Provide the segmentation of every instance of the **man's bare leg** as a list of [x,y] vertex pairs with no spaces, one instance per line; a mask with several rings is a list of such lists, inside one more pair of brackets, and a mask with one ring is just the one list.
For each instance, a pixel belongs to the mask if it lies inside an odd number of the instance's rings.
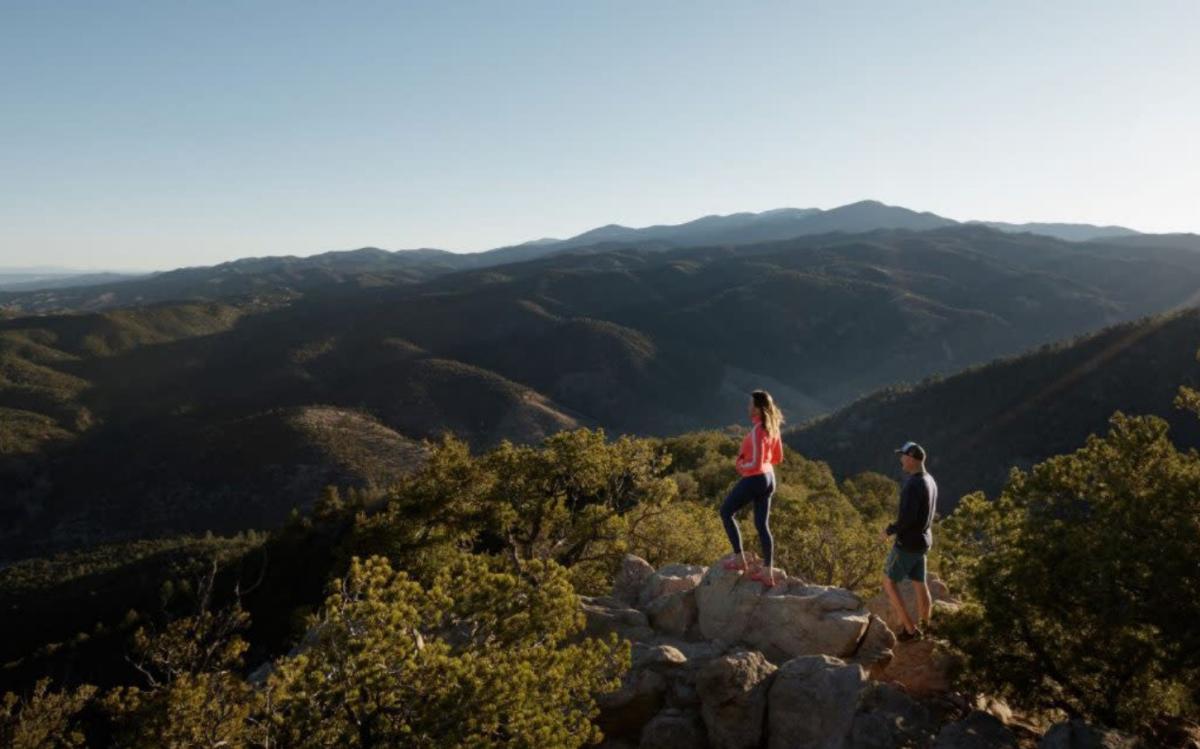
[[909,632],[914,632],[916,628],[903,602],[895,583],[885,575],[883,585],[892,607],[898,614],[906,631]]
[[931,616],[932,606],[932,596],[926,583],[913,580],[912,583],[914,590],[918,615],[918,621],[921,626],[928,627]]

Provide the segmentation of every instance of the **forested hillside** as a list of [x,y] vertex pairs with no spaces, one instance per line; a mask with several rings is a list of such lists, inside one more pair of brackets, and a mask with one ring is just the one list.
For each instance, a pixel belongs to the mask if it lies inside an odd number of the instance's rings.
[[931,454],[930,469],[940,482],[942,511],[950,511],[964,493],[980,489],[992,495],[1004,485],[1011,467],[1028,468],[1052,456],[1069,451],[1106,428],[1111,413],[1154,414],[1167,419],[1178,444],[1200,446],[1200,432],[1195,419],[1173,408],[1177,385],[1199,383],[1195,354],[1200,347],[1200,311],[1190,309],[1112,327],[1093,335],[1053,345],[944,378],[934,378],[913,387],[890,387],[786,435],[787,443],[804,454],[828,462],[838,474],[865,470],[888,471],[897,463],[892,451],[903,439],[919,440]]
[[927,232],[894,231],[817,237],[734,247],[575,253],[399,285],[321,284],[298,296],[284,292],[239,301],[151,305],[91,314],[17,318],[0,323],[0,407],[6,408],[0,466],[6,558],[149,534],[272,528],[294,507],[308,507],[317,488],[329,482],[360,487],[392,479],[414,466],[420,454],[411,441],[451,432],[482,448],[506,439],[535,441],[564,428],[591,424],[626,433],[668,434],[740,421],[747,391],[763,385],[774,392],[794,422],[832,411],[877,388],[942,374],[1189,301],[1200,282],[1200,254],[1174,248],[1148,251],[951,226]]

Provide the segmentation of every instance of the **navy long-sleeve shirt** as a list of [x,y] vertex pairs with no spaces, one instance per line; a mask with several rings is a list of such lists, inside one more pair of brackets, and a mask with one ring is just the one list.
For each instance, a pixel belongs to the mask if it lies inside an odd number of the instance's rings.
[[937,486],[932,476],[924,471],[909,475],[901,490],[897,521],[888,526],[886,530],[888,535],[896,534],[896,546],[905,551],[914,552],[926,552],[932,547],[932,526],[937,504]]

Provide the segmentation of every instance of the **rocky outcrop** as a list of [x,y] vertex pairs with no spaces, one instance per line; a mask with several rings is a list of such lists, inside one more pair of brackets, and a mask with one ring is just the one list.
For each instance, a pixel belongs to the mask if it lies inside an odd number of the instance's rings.
[[699,631],[704,638],[742,643],[761,651],[772,661],[781,662],[800,655],[827,654],[842,657],[854,656],[869,624],[869,616],[861,599],[845,589],[810,585],[779,570],[782,579],[773,589],[746,578],[743,573],[724,569],[722,565],[716,564],[709,568],[696,590]]
[[698,613],[696,599],[694,590],[680,590],[652,599],[646,606],[645,611],[651,626],[660,633],[681,638],[693,635]]
[[614,633],[635,643],[671,640],[719,642],[729,646],[739,644],[759,651],[777,665],[795,656],[825,654],[851,659],[868,668],[888,658],[895,639],[880,620],[873,621],[861,598],[842,588],[809,585],[780,571],[780,581],[773,589],[717,564],[708,567],[672,563],[654,571],[645,561],[631,555],[624,559],[611,596],[582,598],[582,607],[587,619],[586,636]]
[[768,745],[770,749],[809,749],[843,747],[851,731],[861,692],[865,684],[865,676],[861,667],[844,663],[836,658],[823,655],[800,656],[785,663],[776,676],[769,694],[770,728]]
[[618,691],[596,698],[600,713],[596,721],[606,737],[637,739],[645,725],[664,707],[668,685],[667,678],[652,669],[631,669]]
[[708,746],[704,725],[697,711],[668,708],[659,714],[643,729],[638,749],[678,749],[687,748],[703,749]]
[[889,684],[869,682],[859,695],[858,706],[846,745],[850,747],[877,747],[881,749],[889,749],[893,747],[927,747],[932,743],[936,730],[935,724],[929,710],[898,687]]
[[655,633],[651,628],[648,618],[644,612],[629,607],[614,597],[581,597],[581,605],[586,621],[582,634],[587,637],[602,638],[613,632],[620,637],[635,642],[646,642],[654,639]]
[[688,592],[694,590],[701,581],[708,568],[698,565],[672,564],[665,566],[654,572],[643,581],[639,592],[638,605],[643,608],[661,596]]
[[632,555],[626,555],[622,561],[622,565],[616,576],[614,583],[613,597],[627,606],[632,607],[636,605],[644,582],[649,577],[654,574],[654,568],[647,562],[639,557]]
[[881,679],[884,671],[893,658],[897,640],[895,635],[879,617],[872,614],[869,619],[869,623],[855,654],[849,661],[865,668],[873,679]]
[[665,674],[675,673],[678,669],[687,665],[688,661],[687,655],[678,648],[665,644],[654,645],[638,644],[632,648],[632,670],[651,670]]
[[688,665],[688,658],[678,649],[666,644],[650,645],[640,643],[633,646],[631,657],[631,668],[623,681],[621,688],[615,692],[599,697],[597,701],[601,711],[598,723],[606,736],[637,740],[646,725],[665,707],[673,703],[675,683],[680,681]]
[[910,694],[916,697],[926,697],[945,693],[951,690],[955,678],[962,668],[961,658],[949,651],[942,642],[932,639],[900,644],[891,649],[891,659],[871,673],[875,678],[900,685]]
[[698,673],[696,687],[701,703],[701,713],[706,726],[710,746],[714,749],[753,749],[759,745],[762,737],[767,693],[777,668],[759,652],[740,652],[710,660]]
[[[617,692],[597,697],[601,712],[597,722],[606,735],[606,745],[664,749],[746,747],[930,747],[939,739],[941,747],[993,745],[973,743],[979,736],[1000,736],[988,719],[977,716],[942,728],[917,698],[947,690],[952,669],[939,659],[946,655],[934,641],[899,644],[882,615],[872,615],[863,600],[845,589],[811,585],[782,573],[773,589],[722,566],[668,565],[656,570],[632,555],[624,560],[611,596],[582,598],[586,636],[615,634],[632,642],[632,667]],[[970,705],[964,702],[957,715],[965,715]]]

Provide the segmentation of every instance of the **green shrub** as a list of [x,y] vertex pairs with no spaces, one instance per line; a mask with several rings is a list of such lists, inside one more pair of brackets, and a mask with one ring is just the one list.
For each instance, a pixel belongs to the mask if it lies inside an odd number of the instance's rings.
[[1195,451],[1179,452],[1168,438],[1166,422],[1156,417],[1128,417],[1118,413],[1112,417],[1107,436],[1092,436],[1081,450],[1045,461],[1027,474],[1015,471],[998,500],[990,506],[976,495],[952,519],[947,555],[953,558],[954,575],[966,578],[973,603],[953,624],[949,633],[966,654],[970,671],[979,684],[1025,707],[1052,708],[1118,727],[1134,728],[1157,711],[1187,713],[1200,705],[1200,589],[1200,456]]

